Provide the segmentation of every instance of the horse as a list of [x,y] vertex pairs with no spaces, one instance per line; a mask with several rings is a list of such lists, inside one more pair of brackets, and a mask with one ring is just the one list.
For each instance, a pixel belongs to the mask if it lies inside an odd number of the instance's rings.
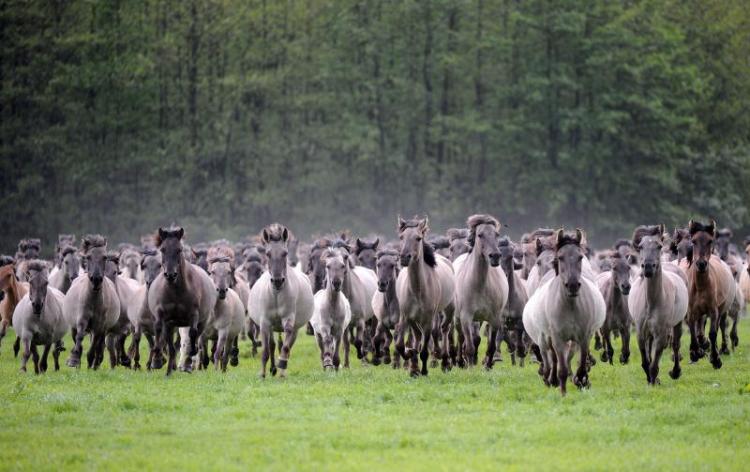
[[200,343],[203,360],[202,365],[205,369],[208,362],[207,341],[214,340],[213,362],[216,369],[220,368],[225,371],[229,362],[234,366],[238,365],[238,355],[237,340],[243,328],[245,317],[245,307],[238,294],[232,287],[237,285],[234,275],[234,251],[228,247],[210,248],[207,255],[208,272],[216,288],[217,294],[215,306],[207,321],[206,328],[202,333]]
[[299,269],[290,267],[287,262],[288,252],[289,230],[281,224],[275,223],[262,229],[261,239],[266,248],[268,259],[268,271],[264,272],[250,291],[249,315],[259,327],[263,351],[260,377],[265,379],[267,362],[271,359],[271,375],[276,375],[277,369],[273,358],[275,347],[272,331],[284,333],[278,361],[278,374],[285,378],[290,354],[296,338],[298,329],[308,323],[312,316],[314,306],[313,295],[309,280]]
[[203,269],[187,261],[187,251],[183,246],[184,229],[180,227],[172,227],[165,229],[160,227],[156,235],[155,242],[162,255],[162,271],[153,282],[148,291],[148,300],[149,308],[154,317],[155,342],[152,358],[152,368],[160,369],[164,362],[162,354],[166,345],[169,356],[166,375],[170,375],[176,367],[176,355],[173,334],[175,328],[187,327],[186,353],[185,363],[181,368],[188,372],[192,371],[192,357],[197,354],[197,342],[216,303],[216,291],[211,279]]
[[143,277],[140,272],[140,265],[141,255],[135,247],[129,244],[125,244],[121,249],[118,257],[119,259],[120,268],[126,278],[137,281],[141,281]]
[[[88,235],[83,238],[81,250],[87,273],[87,277],[77,277],[65,295],[63,302],[63,311],[70,327],[75,344],[66,363],[69,367],[80,367],[83,337],[89,332],[92,337],[92,343],[87,355],[88,368],[98,369],[103,359],[106,337],[117,325],[121,310],[120,302],[115,285],[105,275],[107,248],[107,239],[99,235]],[[108,345],[111,369],[115,367],[117,363],[115,352]]]
[[72,234],[59,234],[57,243],[55,247],[55,254],[54,265],[59,268],[62,268],[62,249],[68,246],[75,247],[76,243],[76,237]]
[[[374,350],[373,365],[391,364],[390,346],[393,340],[392,331],[397,328],[400,317],[400,312],[396,290],[396,283],[399,270],[399,251],[385,249],[377,253],[376,272],[378,279],[378,289],[373,296],[372,301],[373,312],[377,323],[376,331],[373,340]],[[393,354],[395,358],[393,364],[394,369],[400,368],[400,358],[397,352]]]
[[449,228],[446,233],[450,244],[448,249],[450,254],[449,258],[451,262],[455,261],[461,255],[469,252],[470,248],[466,241],[469,234],[468,230],[464,228]]
[[622,351],[619,359],[621,364],[627,364],[630,356],[630,329],[632,322],[628,305],[628,297],[631,290],[631,268],[627,258],[617,251],[611,251],[609,261],[610,269],[597,274],[595,281],[598,288],[606,303],[606,316],[600,331],[603,350],[600,360],[613,364],[614,352],[610,335],[619,334],[622,340]]
[[[14,310],[23,297],[28,293],[29,288],[27,283],[18,281],[16,277],[16,267],[13,263],[0,267],[0,290],[3,294],[3,297],[0,301],[0,343],[6,334],[8,326],[12,326],[12,319]],[[18,352],[18,341],[13,348]]]
[[367,329],[367,323],[374,318],[374,315],[371,302],[377,286],[377,276],[372,270],[362,266],[356,266],[351,255],[351,248],[345,240],[337,239],[332,243],[332,247],[325,251],[322,256],[323,262],[334,252],[339,254],[347,264],[344,270],[342,290],[350,304],[351,312],[351,320],[346,330],[343,341],[344,359],[344,367],[349,368],[349,352],[350,344],[353,343],[357,352],[358,359],[365,360],[365,344],[371,345],[371,337],[373,333]]
[[728,312],[728,316],[722,318],[720,325],[722,340],[720,354],[729,354],[727,339],[727,318],[731,318],[733,322],[730,334],[732,349],[736,348],[739,341],[737,331],[740,316],[745,310],[746,299],[741,286],[742,273],[744,272],[744,265],[742,259],[731,251],[733,233],[728,227],[717,231],[716,246],[716,252],[723,261],[728,265],[737,284],[737,288],[735,291],[735,297]]
[[161,253],[152,247],[141,250],[140,271],[144,281],[134,293],[131,301],[128,305],[128,317],[132,326],[132,333],[131,344],[128,350],[128,354],[132,360],[132,366],[135,370],[140,369],[140,342],[141,336],[145,335],[149,346],[149,357],[146,364],[147,369],[151,371],[154,352],[154,317],[149,307],[148,300],[148,290],[162,269]]
[[140,288],[140,283],[133,279],[128,277],[122,277],[120,269],[120,253],[115,251],[111,251],[107,253],[105,265],[105,276],[114,284],[120,303],[120,315],[116,325],[110,331],[106,339],[106,344],[109,349],[115,351],[119,364],[129,368],[131,365],[131,360],[125,348],[125,342],[132,329],[132,325],[128,315],[128,308],[133,299],[135,294]]
[[670,249],[678,265],[685,259],[691,256],[693,248],[691,238],[688,230],[683,228],[675,228],[671,240]]
[[356,264],[375,271],[376,261],[376,256],[379,244],[379,238],[377,238],[373,241],[369,241],[357,238],[355,242],[354,253]]
[[450,240],[446,237],[441,235],[431,235],[427,242],[434,248],[436,254],[440,255],[449,259],[451,256],[450,248],[451,244]]
[[324,253],[326,272],[326,288],[314,294],[314,310],[310,322],[313,328],[319,349],[322,366],[324,370],[333,369],[338,370],[340,365],[339,351],[342,340],[346,335],[346,330],[350,324],[352,315],[351,307],[343,289],[345,275],[349,267],[349,263],[339,251],[329,250]]
[[[439,343],[439,335],[431,329],[434,318],[439,315],[452,303],[455,287],[454,276],[451,264],[447,259],[434,253],[434,249],[425,240],[429,227],[427,218],[422,219],[416,218],[407,221],[398,217],[398,231],[401,242],[400,261],[404,269],[399,272],[397,283],[397,296],[401,314],[395,337],[397,350],[404,359],[410,359],[410,376],[428,375],[427,363],[430,336],[435,343]],[[452,319],[445,318],[443,326],[443,369],[449,368],[448,336]],[[411,331],[414,343],[407,351],[405,343],[405,336],[407,327]],[[420,372],[417,355],[422,360],[422,367]]]
[[59,255],[60,260],[59,265],[55,266],[49,276],[49,285],[65,294],[69,289],[75,279],[78,277],[81,265],[77,250],[75,247],[68,245],[60,248]]
[[690,349],[691,362],[696,362],[705,355],[705,350],[710,346],[705,341],[705,321],[710,320],[709,338],[711,351],[710,360],[713,367],[718,370],[722,365],[717,344],[717,334],[722,318],[726,316],[735,298],[736,284],[729,268],[718,256],[712,254],[716,235],[716,223],[712,220],[708,225],[690,220],[688,227],[692,249],[680,264],[687,275],[689,299],[687,318],[691,336]]
[[662,352],[671,342],[674,365],[669,374],[672,379],[677,379],[681,376],[680,357],[680,343],[682,332],[682,324],[688,309],[688,289],[683,279],[673,272],[662,269],[668,264],[662,264],[661,259],[664,229],[663,225],[657,226],[639,226],[635,231],[633,237],[633,247],[638,250],[642,264],[642,274],[635,279],[627,304],[636,328],[642,366],[649,384],[654,385],[659,384],[659,362]]
[[[59,357],[62,340],[68,328],[62,309],[64,295],[59,291],[49,286],[47,266],[44,261],[36,260],[29,260],[26,267],[29,277],[29,292],[21,300],[16,307],[13,314],[13,325],[18,338],[24,349],[21,365],[21,371],[26,371],[26,365],[29,359],[33,354],[34,369],[36,374],[47,371],[47,359],[52,346],[56,345],[53,354],[55,370],[59,370]],[[37,345],[45,346],[41,359],[37,351]]]
[[38,259],[41,248],[41,240],[38,238],[26,238],[19,241],[16,259],[16,275],[17,279],[23,282],[27,281],[26,266],[26,261]]
[[520,365],[523,366],[526,353],[525,339],[527,336],[524,330],[522,320],[523,310],[528,300],[525,284],[515,258],[515,246],[506,236],[498,240],[498,248],[500,256],[500,266],[505,274],[508,286],[507,302],[502,312],[504,337],[511,350],[511,361],[515,366],[515,358],[518,357]]
[[554,272],[545,277],[545,281],[532,296],[524,309],[523,318],[524,327],[535,344],[539,347],[543,360],[540,370],[546,385],[559,385],[562,396],[567,394],[566,382],[571,369],[570,362],[576,347],[580,350],[579,366],[573,380],[575,385],[580,388],[588,387],[590,383],[588,376],[589,344],[594,332],[599,329],[605,320],[606,310],[604,299],[596,286],[585,273],[583,263],[585,256],[583,246],[584,236],[581,230],[577,229],[575,235],[566,234],[561,228],[555,238],[554,261]]
[[252,346],[252,355],[255,356],[260,345],[258,338],[258,327],[249,315],[249,292],[266,269],[267,263],[265,248],[259,245],[250,245],[243,250],[243,259],[241,265],[234,271],[238,286],[242,286],[238,292],[246,308],[247,315],[245,325],[245,333],[250,338]]
[[487,370],[493,367],[498,335],[503,327],[503,312],[508,300],[508,281],[505,273],[500,266],[500,253],[498,247],[500,224],[496,219],[488,215],[472,215],[468,220],[470,252],[454,261],[455,277],[455,312],[461,327],[459,342],[463,348],[463,355],[458,365],[472,364],[476,362],[475,353],[476,351],[474,322],[487,322],[490,327],[488,347],[484,363]]

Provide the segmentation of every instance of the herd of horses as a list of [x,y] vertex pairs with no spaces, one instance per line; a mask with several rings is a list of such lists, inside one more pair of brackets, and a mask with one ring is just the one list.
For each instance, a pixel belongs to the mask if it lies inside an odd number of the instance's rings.
[[631,331],[635,334],[647,383],[658,384],[660,359],[665,349],[672,348],[670,378],[681,376],[680,340],[685,325],[690,333],[690,362],[697,362],[707,354],[714,369],[722,368],[721,357],[738,345],[737,326],[750,294],[750,239],[745,239],[744,252],[732,243],[732,231],[696,221],[670,232],[662,225],[636,227],[631,239],[618,240],[611,249],[592,251],[582,230],[536,229],[515,242],[501,234],[502,224],[493,216],[482,214],[469,217],[464,228],[451,228],[443,235],[431,235],[427,218],[397,219],[397,239],[383,244],[380,239],[353,238],[346,232],[304,243],[282,224],[270,224],[257,235],[237,244],[224,240],[187,246],[182,227],[160,228],[155,234],[142,237],[140,246],[123,244],[110,251],[105,236],[87,234],[78,246],[73,235],[59,235],[53,261],[42,260],[40,239],[22,239],[14,256],[0,256],[0,342],[11,324],[16,334],[14,354],[22,350],[21,371],[32,358],[35,372],[45,372],[50,351],[57,371],[66,333],[74,339],[66,365],[80,367],[85,337],[90,337],[87,366],[96,370],[108,352],[110,366],[141,368],[140,341],[145,336],[149,346],[146,368],[190,371],[214,366],[224,370],[239,363],[239,339],[250,338],[253,356],[261,347],[261,374],[285,375],[299,330],[315,337],[323,369],[347,367],[352,343],[361,362],[404,368],[415,378],[439,366],[445,371],[479,365],[480,338],[486,337],[486,352],[480,363],[488,370],[500,359],[502,342],[506,344],[513,364],[523,365],[528,354],[539,364],[539,373],[545,385],[558,387],[564,396],[576,353],[578,365],[571,381],[579,388],[590,386],[589,371],[596,361],[589,346],[602,351],[600,361],[614,363],[613,335],[623,339],[619,363],[629,362]]

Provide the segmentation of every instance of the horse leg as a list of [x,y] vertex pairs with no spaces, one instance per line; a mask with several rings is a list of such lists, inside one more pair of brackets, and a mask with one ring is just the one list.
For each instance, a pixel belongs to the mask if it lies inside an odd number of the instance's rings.
[[672,342],[673,358],[674,364],[673,369],[668,373],[672,379],[677,379],[681,376],[680,357],[680,344],[682,333],[682,323],[680,320],[673,328]]
[[52,346],[52,344],[46,344],[44,347],[39,366],[41,372],[46,372],[48,367],[48,356]]
[[23,339],[23,353],[21,361],[21,365],[20,369],[22,372],[26,372],[27,368],[26,366],[31,355],[31,339]]
[[349,368],[350,340],[350,329],[351,323],[350,326],[344,327],[343,338],[344,364],[344,368]]
[[526,354],[526,347],[524,341],[524,331],[522,322],[519,320],[517,320],[516,325],[516,339],[515,341],[516,355],[519,359],[519,363],[520,367],[524,367],[525,360]]
[[595,331],[594,336],[595,344],[594,349],[598,351],[598,350],[602,350],[603,346],[602,338],[600,335],[599,331]]
[[357,354],[357,358],[361,360],[365,360],[365,353],[363,347],[363,339],[365,328],[365,322],[362,318],[356,322],[354,330],[355,335],[354,338],[354,343]]
[[658,377],[659,371],[659,364],[662,353],[667,343],[663,336],[657,336],[653,338],[651,352],[653,352],[653,357],[650,364],[650,385],[657,385],[661,383]]
[[481,343],[481,335],[480,331],[481,323],[477,322],[473,327],[472,335],[473,345],[473,354],[472,365],[478,365],[478,357],[479,347]]
[[340,331],[334,338],[334,345],[333,360],[332,358],[334,370],[337,371],[339,370],[340,362],[340,351],[342,334]]
[[[420,375],[419,362],[418,362],[422,352],[425,347],[429,348],[428,343],[429,339],[429,335],[425,335],[420,325],[413,321],[410,324],[411,331],[414,338],[413,346],[407,351],[410,362],[410,375],[413,377],[417,377]],[[427,358],[423,359],[424,367],[422,370],[426,371],[426,362]]]
[[[383,363],[387,365],[392,363],[392,361],[390,348],[393,340],[393,337],[391,331],[385,327],[384,331],[385,343],[383,351]],[[398,358],[398,353],[393,354]]]
[[[579,389],[587,388],[590,387],[590,381],[588,375],[588,360],[590,353],[589,344],[590,338],[579,343],[580,354],[579,365],[573,381]],[[611,349],[611,343],[608,339],[607,341],[609,349]],[[610,364],[612,354],[610,352]]]
[[647,377],[647,382],[650,383],[650,357],[647,344],[646,333],[645,334],[646,328],[645,326],[639,326],[637,337],[637,341],[639,349],[641,356],[641,362],[642,368]]
[[[474,334],[474,329],[473,322],[470,320],[463,321],[462,319],[461,324],[464,340],[463,346],[465,361],[465,365],[475,365],[475,353],[476,345],[473,338]],[[459,366],[461,366],[461,361],[459,361]]]
[[382,322],[378,321],[375,329],[375,333],[372,339],[373,349],[372,364],[376,366],[381,365],[383,357],[383,353],[382,349],[385,338],[385,327]]
[[455,349],[452,338],[452,321],[448,315],[444,315],[440,326],[439,333],[441,335],[442,339],[441,367],[444,372],[450,371],[452,366],[451,355],[451,351]]
[[600,330],[595,333],[600,336],[601,348],[602,352],[601,357],[602,362],[610,362],[612,365],[612,360],[610,357],[609,349],[610,339],[610,331],[607,327],[603,326]]
[[625,325],[624,327],[621,327],[620,331],[622,344],[620,360],[620,363],[624,365],[628,363],[630,355],[630,333],[629,326]]
[[141,337],[141,333],[140,329],[136,328],[133,332],[131,339],[131,343],[128,349],[129,356],[132,358],[132,366],[133,370],[138,370],[141,368],[140,363],[140,359],[139,346]]
[[727,313],[722,313],[719,318],[720,318],[719,324],[721,333],[721,343],[720,354],[725,355],[729,355],[730,353],[728,346],[728,336],[727,332],[728,326],[728,317]]
[[231,366],[236,367],[239,363],[239,348],[238,346],[239,336],[235,336],[233,340],[232,339],[230,358],[229,362]]
[[18,358],[18,354],[20,349],[20,338],[17,336],[14,342],[13,347],[14,353],[14,357]]
[[739,343],[737,330],[739,319],[739,313],[737,313],[733,318],[733,324],[731,329],[730,336],[733,351],[738,345],[738,341]]
[[40,372],[40,357],[38,352],[37,345],[35,345],[35,344],[31,346],[31,352],[34,365],[34,371],[37,376]]
[[[90,339],[91,344],[87,353],[87,369],[96,369],[96,350],[98,343],[99,339],[99,335],[91,332]],[[79,332],[83,332],[80,329]]]
[[270,358],[270,366],[269,370],[272,376],[275,376],[277,373],[277,367],[275,359],[275,354],[276,344],[273,337],[273,333],[270,333],[269,338],[269,344],[270,350],[269,348]]
[[270,357],[271,342],[271,338],[272,334],[270,331],[270,327],[266,325],[261,328],[259,333],[261,341],[261,369],[259,373],[259,378],[266,378],[266,367]]
[[431,326],[431,336],[433,344],[432,358],[430,362],[430,368],[437,368],[439,361],[443,357],[441,348],[442,346],[441,342],[442,334],[442,319],[446,316],[441,313],[437,313],[433,318]]
[[716,369],[720,369],[722,366],[722,362],[720,358],[717,346],[717,334],[720,317],[721,316],[718,312],[718,309],[715,309],[710,318],[710,327],[709,336],[711,347],[710,345],[711,350],[710,359],[712,366]]
[[489,339],[487,347],[485,362],[485,370],[491,370],[493,366],[495,359],[495,352],[497,348],[497,343],[498,331],[500,330],[493,327],[488,324],[489,335]]
[[117,346],[116,348],[117,341],[117,337],[111,334],[106,336],[106,345],[109,355],[110,361],[110,365],[111,369],[115,368],[118,362],[117,355]]
[[697,323],[699,322],[694,320],[689,322],[690,338],[690,357],[691,363],[696,363],[702,357],[700,353],[701,352],[700,347],[698,342],[697,329]]
[[150,369],[160,369],[164,364],[164,358],[163,351],[166,339],[165,338],[165,327],[161,317],[154,322],[154,342],[151,348],[150,359],[148,367]]
[[74,345],[73,349],[71,350],[71,354],[66,363],[69,367],[80,367],[81,358],[82,352],[82,343],[84,335],[85,326],[83,326],[83,323],[78,323],[77,327],[70,329],[73,335]]
[[119,364],[127,368],[131,368],[131,361],[130,357],[127,352],[125,346],[126,339],[127,337],[127,333],[124,333],[117,336],[117,349],[119,356]]
[[[568,349],[569,351],[568,343],[560,339],[552,339],[552,347],[556,357],[557,362],[556,363],[557,377],[559,385],[560,391],[563,396],[567,394],[567,379],[569,375]],[[586,358],[584,358],[585,363]]]
[[[279,357],[278,365],[280,378],[286,377],[286,373],[288,366],[288,362],[292,348],[296,340],[297,332],[294,328],[294,321],[291,319],[287,319],[284,324],[284,340]],[[364,320],[360,320],[359,327],[359,335],[362,336],[362,329],[364,329]],[[360,338],[360,352],[361,350],[362,342]]]
[[53,355],[54,365],[55,371],[59,371],[60,367],[59,360],[60,353],[62,352],[64,348],[60,345],[56,345],[52,353]]
[[705,332],[706,325],[711,314],[703,316],[699,325],[698,334],[698,339],[700,347],[703,351],[701,357],[705,357],[705,351],[709,350],[711,345],[708,339],[706,339]]
[[170,376],[175,368],[176,366],[176,348],[173,339],[173,331],[174,327],[165,323],[164,322],[163,328],[163,332],[162,334],[166,342],[168,353],[167,365],[167,369],[166,376]]
[[[421,372],[420,372],[422,376],[428,376],[428,363],[430,355],[430,344],[429,342],[433,335],[433,332],[430,326],[430,329],[421,329],[421,346],[419,350],[419,354],[422,365]],[[433,341],[437,344],[437,340],[433,338]],[[416,350],[415,352],[415,358],[416,356]]]
[[6,319],[0,319],[0,343],[6,334],[8,325],[9,325],[9,321]]

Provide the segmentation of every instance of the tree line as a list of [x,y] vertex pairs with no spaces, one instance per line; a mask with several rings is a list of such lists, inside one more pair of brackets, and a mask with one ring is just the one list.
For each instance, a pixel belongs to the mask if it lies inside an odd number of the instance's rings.
[[130,240],[173,221],[185,226],[191,241],[242,237],[275,220],[303,236],[335,229],[394,234],[396,214],[428,213],[434,229],[463,224],[468,213],[485,212],[498,215],[515,237],[532,226],[578,225],[587,229],[593,242],[604,245],[642,223],[686,224],[688,219],[712,217],[741,236],[750,231],[750,111],[750,13],[744,0],[638,1],[550,0],[249,0],[35,1],[1,0],[0,11],[0,252],[10,252],[22,236],[42,237],[49,251],[58,232],[104,232],[115,242]]

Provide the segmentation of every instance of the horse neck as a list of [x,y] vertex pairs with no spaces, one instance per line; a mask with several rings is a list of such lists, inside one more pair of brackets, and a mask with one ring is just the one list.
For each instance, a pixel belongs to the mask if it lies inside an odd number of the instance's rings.
[[489,269],[489,265],[480,248],[476,243],[475,245],[470,253],[467,261],[470,281],[473,286],[483,286],[487,280],[487,274]]
[[327,297],[331,305],[331,306],[335,306],[339,299],[340,293],[340,291],[336,291],[333,287],[332,283],[329,281],[326,283],[326,287]]
[[104,299],[104,285],[106,284],[106,280],[103,280],[101,289],[97,291],[93,290],[93,286],[89,280],[88,288],[85,299],[86,306],[92,307],[99,307],[103,305]]
[[693,273],[692,279],[697,290],[708,290],[710,291],[713,287],[713,281],[710,275],[710,261],[706,271],[707,272],[701,273],[696,269],[693,262],[692,274]]
[[423,247],[420,246],[417,253],[417,256],[413,258],[406,270],[409,280],[409,284],[413,291],[417,293],[423,293],[426,287],[426,277],[425,268],[426,264],[423,255]]
[[613,272],[611,281],[612,285],[609,296],[608,305],[615,307],[617,307],[625,305],[625,300],[619,286],[617,283],[616,283]]
[[10,271],[7,276],[9,281],[8,283],[8,287],[6,290],[6,296],[10,305],[13,306],[17,305],[20,299],[24,295],[20,293],[19,285],[16,281],[14,271]]
[[384,294],[384,301],[386,306],[390,306],[394,303],[398,303],[397,302],[396,278],[394,276],[389,282],[387,286],[386,291]]
[[514,295],[515,289],[515,274],[513,268],[513,260],[511,259],[509,266],[503,265],[503,271],[505,272],[508,285],[508,295],[507,300],[511,300]]

